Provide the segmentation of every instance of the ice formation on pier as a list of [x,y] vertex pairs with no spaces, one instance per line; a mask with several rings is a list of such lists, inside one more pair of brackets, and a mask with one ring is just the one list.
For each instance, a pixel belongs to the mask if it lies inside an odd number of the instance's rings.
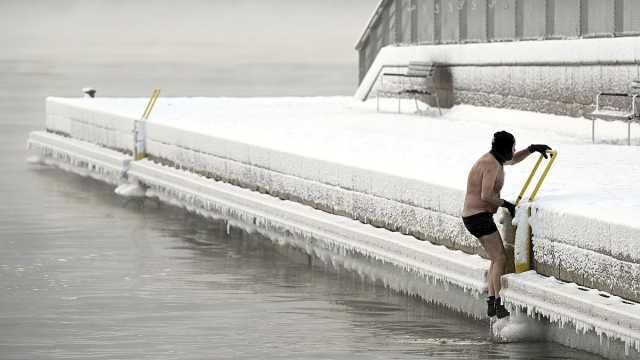
[[125,181],[126,171],[130,158],[124,154],[97,146],[92,144],[43,132],[35,132],[30,134],[27,145],[32,161],[38,161],[82,176],[89,177],[115,185],[119,185]]
[[[346,267],[392,287],[482,318],[486,260],[416,240],[410,236],[367,225],[396,224],[394,230],[408,234],[425,227],[422,235],[452,237],[461,244],[478,244],[464,230],[459,219],[466,169],[488,144],[477,139],[496,129],[524,123],[521,117],[536,116],[535,123],[558,123],[557,116],[549,119],[520,112],[459,107],[438,119],[401,115],[394,119],[342,98],[309,99],[159,99],[157,117],[148,124],[148,155],[168,166],[146,160],[130,163],[132,124],[145,99],[48,99],[47,129],[69,137],[40,132],[30,134],[30,149],[41,161],[118,185],[121,194],[153,196],[204,215],[226,219],[232,224],[290,244],[335,265]],[[640,229],[634,214],[640,207],[640,193],[632,179],[640,177],[640,166],[634,165],[639,153],[638,148],[585,145],[582,134],[572,138],[567,134],[583,125],[572,126],[571,119],[563,119],[561,132],[545,131],[544,135],[529,127],[516,127],[519,144],[544,138],[561,147],[562,163],[558,163],[544,186],[544,193],[531,207],[532,216],[525,220],[533,227],[536,260],[593,282],[593,286],[626,286],[637,294],[640,254],[636,243]],[[637,354],[636,335],[597,324],[597,318],[580,318],[589,311],[588,306],[560,316],[534,303],[534,297],[517,300],[518,290],[512,290],[510,304],[534,314],[547,314],[552,340],[568,337],[558,325],[568,324],[579,329],[626,344],[631,354]],[[526,164],[507,170],[509,178],[502,197],[512,198],[529,170]],[[286,202],[267,195],[214,181],[219,178],[248,188],[294,200]],[[361,221],[327,214],[331,212],[353,217]],[[306,202],[325,212],[293,202]],[[480,112],[487,122],[475,119]],[[504,329],[518,329],[517,323]],[[455,149],[443,155],[444,148]]]
[[[353,220],[335,216],[291,201],[285,201],[220,182],[215,182],[197,175],[145,161],[132,163],[130,174],[149,187],[147,194],[208,217],[223,218],[250,231],[259,231],[272,238],[291,244],[334,264],[339,260],[339,264],[378,279],[395,289],[414,294],[454,309],[482,318],[482,295],[485,291],[485,280],[487,261],[476,255],[469,255],[427,242],[420,242],[408,236],[373,227]],[[383,272],[370,270],[365,272],[348,259],[360,257],[389,265],[396,270]],[[450,289],[450,293],[429,290],[429,286],[439,290]],[[465,296],[450,296],[460,292],[470,292]]]

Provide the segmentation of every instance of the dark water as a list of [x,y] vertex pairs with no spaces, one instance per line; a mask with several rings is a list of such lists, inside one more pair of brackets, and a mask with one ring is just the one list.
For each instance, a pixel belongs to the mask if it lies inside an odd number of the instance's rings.
[[0,359],[207,359],[360,359],[590,359],[594,357],[550,343],[493,344],[489,339],[487,326],[361,280],[354,274],[316,264],[310,267],[304,254],[272,244],[269,240],[233,229],[227,235],[225,223],[206,220],[175,208],[148,201],[143,205],[122,200],[107,185],[57,170],[25,163],[25,145],[28,132],[44,127],[44,96],[76,96],[84,85],[94,84],[102,96],[146,96],[153,87],[162,87],[166,96],[201,95],[205,96],[318,95],[350,94],[354,88],[356,65],[296,64],[209,65],[192,61],[130,61],[62,60],[56,57],[15,57],[9,51],[0,56],[0,265]]

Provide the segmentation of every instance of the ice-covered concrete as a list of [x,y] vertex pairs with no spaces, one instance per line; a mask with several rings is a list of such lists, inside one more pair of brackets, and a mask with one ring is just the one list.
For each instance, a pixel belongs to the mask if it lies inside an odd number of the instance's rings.
[[[95,104],[91,98],[74,99],[76,105],[72,106],[62,99],[51,98],[46,100],[46,129],[54,132],[64,134],[76,139],[85,141],[117,150],[131,152],[133,145],[133,120],[141,116],[130,113],[125,116],[117,111],[121,106],[116,105],[113,109],[105,108],[96,108],[92,106],[82,106],[82,104],[88,105]],[[131,103],[128,99],[116,100],[116,103]],[[77,100],[81,101],[78,107]]]
[[30,133],[27,144],[31,157],[28,159],[32,162],[37,162],[56,166],[73,173],[94,178],[115,185],[123,184],[126,180],[126,171],[131,158],[119,152],[95,145],[90,143],[45,132],[38,131]]
[[590,111],[596,94],[602,91],[626,92],[631,81],[640,78],[640,42],[638,37],[621,37],[571,40],[498,42],[469,44],[399,46],[389,45],[380,50],[355,94],[356,98],[363,100],[370,96],[375,97],[375,90],[379,83],[379,75],[384,66],[401,66],[397,68],[388,68],[383,71],[394,72],[403,71],[410,61],[432,62],[441,65],[434,75],[434,83],[443,104],[468,104],[480,106],[502,107],[533,111],[537,111],[578,116]]
[[[485,284],[487,261],[477,256],[449,250],[443,246],[434,245],[427,241],[420,242],[409,236],[370,226],[344,217],[340,217],[294,202],[286,201],[221,182],[217,182],[195,174],[144,160],[132,163],[128,172],[129,177],[148,187],[148,194],[204,214],[208,212],[229,218],[243,224],[253,224],[262,229],[279,234],[293,233],[300,239],[309,239],[310,245],[317,241],[317,246],[343,254],[352,253],[395,265],[407,272],[416,273],[432,282],[440,281],[470,292],[477,297],[486,291]],[[477,316],[482,317],[481,312]]]
[[[640,282],[640,252],[635,245],[640,237],[640,226],[635,215],[640,209],[640,189],[632,179],[640,178],[640,169],[634,161],[639,155],[639,147],[590,145],[590,125],[583,120],[523,112],[461,106],[435,118],[410,115],[377,114],[374,104],[362,103],[346,98],[202,99],[160,99],[147,126],[147,147],[151,158],[214,178],[313,206],[317,208],[470,252],[478,252],[479,244],[465,231],[459,218],[467,172],[473,162],[487,147],[493,131],[503,129],[515,132],[519,145],[543,141],[559,149],[560,156],[533,207],[534,246],[539,269],[546,274],[592,286],[636,300],[640,299],[637,286]],[[72,135],[113,148],[131,148],[129,128],[145,104],[145,99],[53,99],[48,100],[54,116],[48,120],[48,129],[59,132],[72,131]],[[507,170],[508,178],[502,197],[514,199],[531,166],[533,159]],[[602,129],[601,137],[609,142],[624,141],[626,130],[624,124],[611,123]]]
[[[475,255],[469,255],[425,242],[420,242],[409,236],[395,233],[321,211],[294,202],[280,200],[268,195],[220,182],[186,171],[145,160],[129,163],[129,157],[88,143],[52,134],[37,132],[30,134],[30,144],[48,143],[48,150],[43,152],[39,146],[30,146],[41,161],[75,172],[76,164],[97,164],[117,160],[109,167],[119,174],[125,173],[131,188],[148,195],[209,217],[220,218],[249,231],[257,231],[274,240],[292,245],[335,266],[341,266],[400,291],[421,296],[425,299],[482,319],[485,302],[480,295],[484,293],[487,261]],[[530,281],[528,277],[507,277],[505,281],[505,296],[511,305],[528,308],[531,316],[539,314],[547,316],[553,311],[565,311],[563,316],[552,316],[550,325],[521,318],[515,323],[502,328],[502,336],[511,336],[511,341],[537,339],[542,332],[545,338],[614,358],[633,358],[637,352],[638,336],[627,328],[637,316],[635,308],[618,306],[623,300],[616,298],[614,315],[611,322],[606,316],[608,308],[600,309],[601,300],[565,297],[538,311],[536,299],[550,296],[548,290],[554,290],[534,276]],[[114,177],[104,170],[104,166],[81,166],[81,174],[110,182]],[[590,318],[599,312],[601,322],[593,326]],[[569,311],[555,309],[554,304],[568,307]],[[574,327],[587,332],[577,334]],[[538,297],[530,295],[534,291]],[[532,282],[531,288],[526,284]]]
[[[525,312],[530,316],[544,318],[553,324],[557,324],[561,328],[570,327],[583,334],[592,333],[602,338],[607,337],[607,346],[603,346],[603,340],[598,347],[591,345],[590,351],[620,358],[638,358],[640,354],[640,304],[631,302],[601,291],[587,288],[571,283],[563,282],[551,277],[544,277],[532,271],[519,274],[509,274],[502,278],[503,287],[502,296],[507,306],[517,312]],[[563,336],[553,339],[562,342]]]

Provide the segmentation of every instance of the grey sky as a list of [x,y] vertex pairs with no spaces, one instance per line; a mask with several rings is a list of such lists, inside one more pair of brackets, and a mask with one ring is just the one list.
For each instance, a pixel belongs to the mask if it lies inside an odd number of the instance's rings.
[[[156,56],[199,62],[227,63],[255,62],[356,63],[357,55],[353,47],[378,0],[195,0],[181,1],[159,0],[1,0],[0,5],[0,44],[5,50],[4,55],[52,56],[63,59],[79,56],[91,58],[124,58],[130,61],[150,61]],[[182,59],[180,53],[185,47],[202,49],[197,59]]]

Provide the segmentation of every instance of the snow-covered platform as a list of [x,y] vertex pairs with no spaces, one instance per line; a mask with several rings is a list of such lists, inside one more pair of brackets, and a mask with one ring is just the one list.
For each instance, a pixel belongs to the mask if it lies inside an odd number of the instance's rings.
[[[357,102],[350,98],[229,98],[159,99],[147,127],[147,148],[150,158],[213,178],[312,206],[319,209],[472,253],[481,252],[477,241],[466,232],[460,220],[460,214],[468,170],[476,159],[487,150],[494,130],[506,129],[515,134],[518,148],[533,143],[546,143],[559,150],[560,155],[537,200],[530,220],[534,234],[535,260],[542,273],[640,301],[640,223],[637,218],[640,208],[640,163],[640,146],[592,145],[590,122],[579,119],[516,111],[460,106],[439,117],[375,113],[375,104]],[[47,129],[119,151],[131,151],[133,123],[144,108],[146,99],[70,99],[50,98],[47,102]],[[527,161],[508,169],[503,198],[514,200],[536,157],[532,155]],[[599,124],[601,141],[609,143],[626,143],[625,123]],[[640,126],[633,125],[633,142],[640,143]],[[383,105],[395,110],[395,100]]]
[[[120,171],[127,173],[115,183],[128,182],[146,187],[148,194],[210,216],[223,217],[289,242],[323,258],[381,279],[391,286],[480,317],[486,261],[474,255],[449,250],[437,244],[471,253],[479,251],[477,241],[467,234],[459,220],[468,168],[488,149],[493,131],[505,129],[515,134],[518,148],[533,143],[546,143],[559,150],[560,156],[533,206],[532,222],[536,260],[539,270],[556,277],[637,300],[640,286],[640,224],[634,215],[640,213],[638,146],[591,145],[590,121],[523,112],[459,106],[440,117],[375,112],[375,104],[360,103],[350,98],[159,99],[146,127],[148,160],[128,162],[133,143],[133,124],[143,111],[147,99],[71,99],[50,98],[47,102],[47,130],[67,137],[36,132],[29,139],[35,154],[63,167],[97,148],[106,151],[92,158],[123,156]],[[507,170],[507,182],[502,197],[514,198],[535,160],[533,156],[525,162]],[[599,134],[606,143],[626,143],[626,124],[607,123]],[[82,143],[87,147],[69,148],[37,140],[52,136],[59,142]],[[90,172],[104,171],[103,162],[74,162]],[[385,264],[384,271],[367,259],[379,259]],[[637,143],[639,131],[635,126],[633,140]],[[634,347],[635,339],[621,339]],[[396,103],[382,104],[395,111]]]
[[[524,312],[533,317],[543,318],[553,324],[557,325],[555,332],[565,327],[583,334],[588,334],[600,338],[600,342],[591,344],[582,339],[582,346],[588,350],[608,356],[612,356],[615,352],[618,357],[628,356],[632,358],[640,358],[640,304],[631,302],[601,291],[580,286],[574,283],[568,283],[560,281],[552,277],[544,277],[532,271],[519,274],[510,274],[503,277],[502,282],[503,286],[502,297],[509,306],[519,312]],[[577,340],[569,337],[548,332],[548,336],[558,341],[571,345]],[[619,345],[612,345],[610,341],[602,341],[603,337],[614,340]]]

